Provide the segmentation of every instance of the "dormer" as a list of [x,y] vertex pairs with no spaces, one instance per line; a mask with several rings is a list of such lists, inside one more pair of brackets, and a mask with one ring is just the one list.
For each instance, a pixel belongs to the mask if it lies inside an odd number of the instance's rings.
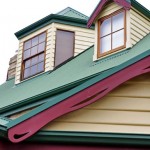
[[87,23],[88,17],[81,13],[69,7],[56,14],[52,14],[38,21],[19,31],[15,33],[16,36],[19,40],[19,47],[17,59],[17,63],[15,79],[15,85],[21,82],[29,79],[46,72],[51,71],[56,68],[57,68],[63,63],[82,52],[86,49],[94,44],[94,29],[87,29],[86,25]]
[[131,48],[135,45],[148,34],[150,33],[150,20],[149,11],[146,9],[144,7],[134,0],[101,0],[92,14],[88,22],[87,26],[90,28],[90,27],[94,22],[95,26],[95,40],[94,55],[93,60],[95,61],[113,54],[126,49]]

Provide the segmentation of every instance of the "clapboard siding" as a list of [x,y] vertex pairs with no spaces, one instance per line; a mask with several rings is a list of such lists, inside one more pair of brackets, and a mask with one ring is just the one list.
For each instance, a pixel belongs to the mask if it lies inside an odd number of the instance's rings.
[[20,83],[21,71],[22,56],[23,48],[23,43],[27,40],[28,40],[37,35],[41,33],[46,31],[47,33],[46,53],[45,60],[45,71],[53,70],[54,68],[55,50],[56,33],[57,29],[67,30],[69,31],[73,31],[75,34],[75,43],[74,56],[78,55],[80,53],[86,49],[94,44],[94,30],[90,29],[83,28],[79,27],[70,26],[68,25],[64,25],[56,23],[52,23],[52,24],[45,27],[31,34],[20,40],[19,47],[19,49],[17,59],[17,65],[15,83]]
[[143,133],[150,134],[150,119],[149,121],[150,115],[150,73],[149,73],[142,75],[135,78],[126,82],[108,94],[103,98],[96,102],[80,110],[78,110],[63,116],[58,119],[57,119],[52,123],[48,124],[43,130],[56,130],[65,131],[63,130],[72,131],[86,131],[91,132],[89,131],[100,132],[111,132],[134,133]]
[[132,46],[136,44],[137,43],[148,34],[150,33],[150,19],[143,15],[139,12],[133,8],[130,10],[131,24],[131,42]]

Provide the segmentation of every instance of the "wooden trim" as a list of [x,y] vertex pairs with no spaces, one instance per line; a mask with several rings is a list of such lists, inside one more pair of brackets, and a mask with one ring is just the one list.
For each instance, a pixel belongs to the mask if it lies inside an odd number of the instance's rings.
[[[98,37],[97,42],[98,46],[97,53],[97,58],[99,58],[106,55],[110,54],[125,48],[126,46],[126,39],[127,41],[126,36],[127,38],[126,32],[127,34],[126,29],[127,28],[126,25],[127,25],[126,22],[126,11],[125,9],[122,9],[118,10],[111,14],[99,19],[98,22]],[[124,12],[124,27],[114,32],[112,32],[112,17],[122,12],[123,12]],[[124,45],[121,46],[114,49],[112,49],[112,37],[113,33],[120,31],[123,30],[124,30]],[[111,33],[106,35],[102,37],[100,37],[100,30],[101,22],[109,18],[110,18],[111,18]],[[108,52],[101,53],[100,47],[101,39],[99,39],[107,36],[110,35],[111,35],[111,50],[107,51]]]
[[[38,74],[43,73],[41,72],[45,72],[45,68],[46,54],[47,40],[47,30],[44,31],[36,35],[29,39],[24,41],[23,43],[22,56],[21,72],[20,75],[20,81],[28,79],[37,75]],[[26,42],[44,33],[45,33],[46,33],[46,37],[44,43],[45,41],[45,50],[28,58],[24,59],[24,48],[25,42]],[[26,78],[24,78],[25,63],[25,61],[32,59],[32,58],[41,55],[39,54],[43,54],[44,52],[44,71],[39,72],[33,75]],[[42,44],[38,42],[38,46],[40,44]],[[30,52],[31,54],[31,51]]]
[[[61,116],[68,113],[82,108],[99,100],[115,88],[134,77],[145,73],[150,72],[150,67],[148,62],[150,61],[150,57],[149,56],[145,58],[134,64],[133,64],[126,68],[108,77],[103,80],[98,82],[93,85],[88,87],[81,91],[65,99],[61,102],[58,103],[58,104],[48,108],[36,114],[32,117],[27,119],[23,122],[21,122],[15,126],[12,127],[8,129],[8,136],[9,140],[15,143],[20,142],[28,138],[34,134],[48,123]],[[35,122],[40,122],[36,125]],[[47,114],[51,114],[52,115],[47,115]]]

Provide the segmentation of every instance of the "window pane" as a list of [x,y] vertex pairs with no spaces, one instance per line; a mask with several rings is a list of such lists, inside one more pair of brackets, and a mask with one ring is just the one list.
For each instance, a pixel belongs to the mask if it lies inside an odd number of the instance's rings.
[[37,55],[37,46],[36,46],[32,48],[31,49],[31,56],[35,55],[36,53]]
[[39,43],[38,49],[38,53],[41,52],[45,50],[45,42],[44,42],[40,44]]
[[30,68],[26,68],[28,69],[25,69],[24,74],[24,78],[28,78],[30,75]]
[[31,62],[31,66],[32,66],[38,63],[38,56],[33,58],[32,58]]
[[46,39],[46,33],[44,33],[40,35],[39,38],[39,43],[44,42]]
[[25,62],[25,68],[29,68],[30,66],[30,60],[29,60]]
[[120,13],[112,17],[113,25],[113,32],[118,30],[124,28],[124,12]]
[[31,48],[31,40],[30,40],[24,43],[24,50],[26,50],[30,48]]
[[116,32],[112,35],[112,47],[113,49],[124,45],[124,28],[123,30]]
[[33,75],[37,74],[37,65],[33,66],[31,68],[31,75]]
[[24,59],[31,57],[30,56],[30,49],[25,51],[24,52]]
[[100,36],[102,37],[111,33],[111,18],[104,20],[101,25],[100,32]]
[[38,72],[40,72],[44,71],[44,62],[42,62],[38,64]]
[[42,55],[39,55],[39,61],[38,62],[44,61],[44,54],[40,54]]
[[55,60],[55,66],[57,66],[73,56],[74,44],[74,32],[65,31],[59,30],[57,30],[56,35],[56,45]]
[[101,38],[100,45],[100,49],[101,53],[107,52],[107,51],[111,50],[111,35]]
[[32,39],[32,47],[38,44],[38,37],[36,37]]

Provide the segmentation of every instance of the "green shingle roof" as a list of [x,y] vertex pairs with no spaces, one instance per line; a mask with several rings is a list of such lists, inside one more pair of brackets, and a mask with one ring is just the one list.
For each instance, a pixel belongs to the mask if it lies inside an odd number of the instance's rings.
[[149,43],[150,39],[150,34],[149,34],[132,48],[130,49],[125,50],[112,55],[94,62],[93,57],[94,47],[91,47],[73,59],[62,66],[51,72],[48,72],[23,82],[17,85],[14,85],[14,80],[12,80],[8,81],[0,86],[0,103],[1,101],[0,109],[0,113],[4,111],[6,107],[7,108],[12,108],[16,107],[16,104],[22,105],[25,103],[30,103],[34,101],[34,100],[38,101],[38,99],[45,98],[45,96],[49,96],[65,90],[75,86],[76,85],[98,74],[100,74],[108,70],[108,69],[115,68],[131,59],[135,58],[139,58],[139,60],[145,57],[150,55],[150,47]]
[[89,17],[83,14],[78,11],[75,10],[75,9],[68,7],[58,13],[56,14],[60,15],[70,17],[81,19],[86,19],[86,21]]

